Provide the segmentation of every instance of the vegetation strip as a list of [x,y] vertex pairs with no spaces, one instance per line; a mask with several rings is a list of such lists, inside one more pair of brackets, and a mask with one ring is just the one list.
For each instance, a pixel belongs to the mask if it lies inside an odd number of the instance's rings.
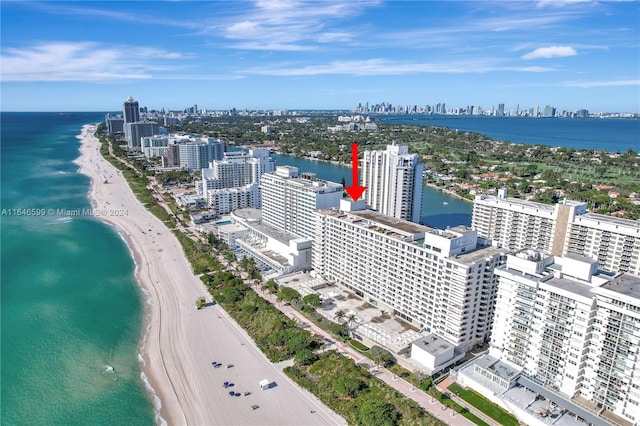
[[518,426],[519,422],[516,418],[494,403],[488,400],[484,397],[469,389],[465,389],[456,383],[453,383],[447,388],[453,393],[460,398],[464,400],[477,409],[498,422],[502,425],[509,426]]

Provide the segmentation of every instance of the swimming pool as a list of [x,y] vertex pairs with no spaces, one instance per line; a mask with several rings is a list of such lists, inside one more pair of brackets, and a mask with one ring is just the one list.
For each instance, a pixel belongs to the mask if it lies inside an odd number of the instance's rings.
[[215,224],[219,226],[231,224],[234,223],[230,220],[225,220],[227,221],[223,221],[215,222]]

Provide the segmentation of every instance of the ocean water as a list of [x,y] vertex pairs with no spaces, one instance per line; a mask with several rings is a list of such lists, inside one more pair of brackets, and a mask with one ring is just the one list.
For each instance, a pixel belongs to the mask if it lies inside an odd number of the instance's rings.
[[485,135],[495,140],[523,144],[538,144],[578,149],[600,149],[608,152],[625,151],[629,148],[640,152],[640,119],[577,118],[537,118],[515,117],[454,116],[442,115],[385,115],[377,117],[384,123],[398,123],[414,125],[445,127],[455,130],[468,131],[474,131]]
[[[5,425],[149,425],[155,424],[153,407],[141,376],[138,347],[143,327],[143,298],[134,280],[134,264],[126,245],[112,228],[90,217],[69,217],[53,214],[48,210],[89,208],[88,193],[90,180],[77,172],[78,166],[72,163],[79,155],[78,135],[83,124],[99,122],[104,118],[100,113],[57,114],[53,113],[3,113],[1,117],[1,284],[1,405],[0,424]],[[34,215],[16,215],[29,208]],[[106,371],[106,365],[114,367],[113,373]]]

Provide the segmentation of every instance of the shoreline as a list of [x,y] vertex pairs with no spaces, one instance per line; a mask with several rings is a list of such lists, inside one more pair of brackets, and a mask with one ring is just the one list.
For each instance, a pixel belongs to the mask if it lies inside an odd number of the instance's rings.
[[[154,409],[158,423],[175,424],[233,424],[237,425],[276,424],[306,425],[345,424],[344,420],[309,393],[298,387],[283,373],[281,368],[268,361],[242,329],[218,305],[208,306],[200,310],[195,309],[195,298],[205,296],[208,303],[213,301],[200,281],[194,276],[177,239],[165,225],[136,199],[127,182],[116,168],[103,158],[99,151],[100,141],[93,135],[96,125],[85,125],[78,137],[81,141],[80,156],[74,163],[80,166],[79,172],[88,176],[91,181],[89,199],[93,208],[105,212],[97,219],[111,226],[124,240],[132,255],[135,265],[135,279],[144,301],[144,323],[138,348],[142,370]],[[222,381],[232,381],[236,386],[231,389],[243,395],[231,398],[221,385]],[[261,391],[257,383],[264,378],[275,381],[277,386],[267,391]],[[233,360],[234,368],[212,369],[211,360],[227,363]],[[252,410],[251,405],[259,405],[258,409]],[[161,403],[159,411],[156,401]]]
[[473,204],[473,201],[461,196],[454,192],[447,189],[443,188],[437,186],[432,183],[425,183],[423,180],[423,185],[431,188],[435,190],[443,192],[450,196],[451,196],[460,200],[468,202]]

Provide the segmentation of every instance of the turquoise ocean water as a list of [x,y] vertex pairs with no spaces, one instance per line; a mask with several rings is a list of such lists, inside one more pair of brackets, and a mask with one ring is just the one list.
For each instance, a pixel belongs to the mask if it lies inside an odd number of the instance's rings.
[[[103,115],[98,113],[57,114],[53,113],[3,113],[1,117],[1,239],[1,425],[154,425],[154,411],[141,376],[138,348],[143,326],[143,299],[133,278],[134,264],[126,245],[109,226],[89,217],[33,216],[16,216],[14,209],[74,209],[91,207],[87,197],[90,180],[77,172],[78,166],[71,162],[79,156],[78,135],[83,124],[102,121]],[[106,365],[114,366],[114,372],[106,372]]]

